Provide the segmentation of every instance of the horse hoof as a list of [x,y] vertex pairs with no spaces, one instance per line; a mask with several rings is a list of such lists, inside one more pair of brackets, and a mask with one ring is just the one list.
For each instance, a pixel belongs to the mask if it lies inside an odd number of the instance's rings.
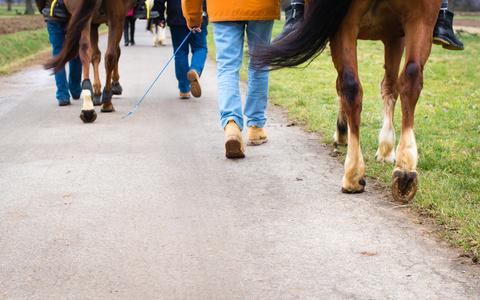
[[359,182],[357,187],[353,187],[347,188],[342,187],[341,190],[342,193],[352,194],[359,193],[363,193],[366,185],[366,181],[362,178]]
[[102,94],[97,94],[99,95],[94,94],[92,98],[92,103],[93,101],[94,106],[98,106],[102,104]]
[[123,89],[121,85],[119,84],[121,83],[116,83],[116,84],[112,82],[112,88],[111,88],[113,95],[122,95]]
[[101,108],[101,112],[114,112],[115,110],[112,102],[110,101],[107,102],[102,104]]
[[92,123],[96,120],[97,116],[95,110],[82,110],[82,111],[80,115],[81,120],[85,123]]
[[408,172],[400,171],[395,171],[393,175],[392,192],[394,199],[398,201],[403,203],[407,203],[413,199],[416,193],[418,186],[417,172],[415,171]]

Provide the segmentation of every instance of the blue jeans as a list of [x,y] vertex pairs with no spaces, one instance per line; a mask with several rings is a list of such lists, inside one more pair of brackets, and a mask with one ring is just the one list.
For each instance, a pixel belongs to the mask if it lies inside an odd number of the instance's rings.
[[216,48],[218,100],[222,126],[224,129],[229,119],[233,119],[238,126],[243,130],[244,120],[243,115],[247,116],[247,127],[254,125],[258,127],[264,127],[266,121],[265,112],[267,106],[269,73],[265,71],[257,71],[251,68],[249,59],[248,71],[247,90],[245,107],[242,114],[242,101],[239,86],[239,71],[242,64],[245,33],[246,32],[249,51],[253,51],[256,45],[270,42],[273,24],[273,20],[268,21],[243,21],[221,22],[213,22],[214,39]]
[[[206,26],[201,26],[201,33],[192,33],[182,46],[178,51],[175,57],[175,72],[178,83],[178,87],[181,93],[186,93],[190,92],[190,83],[187,77],[187,72],[193,68],[200,76],[202,73],[205,63],[208,51],[206,37],[208,33]],[[178,49],[180,45],[190,32],[187,26],[172,26],[171,24],[170,29],[174,53]],[[189,51],[189,45],[192,53],[191,62],[189,66],[189,59],[188,61]]]
[[[59,72],[55,74],[55,79],[57,88],[56,97],[59,102],[68,102],[70,99],[70,94],[75,99],[80,98],[81,92],[82,63],[78,55],[76,58],[69,62],[69,71],[68,82],[67,80],[67,76],[65,68],[61,69]],[[47,29],[49,34],[49,38],[52,45],[52,53],[55,57],[63,48],[66,32],[67,23],[60,23],[49,21],[47,23]]]

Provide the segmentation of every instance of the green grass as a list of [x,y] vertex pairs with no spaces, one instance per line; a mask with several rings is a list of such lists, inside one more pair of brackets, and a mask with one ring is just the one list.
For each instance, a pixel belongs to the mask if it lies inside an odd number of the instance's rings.
[[7,35],[0,36],[0,75],[5,75],[10,73],[12,69],[45,52],[51,50],[47,29],[40,29],[33,31],[25,31]]
[[[34,10],[34,14],[32,15],[23,15],[23,14],[25,11],[25,4],[21,5],[13,4],[12,7],[12,11],[7,11],[7,7],[5,3],[5,5],[0,5],[0,18],[19,17],[19,16],[30,17],[34,16],[37,17],[40,15],[36,6],[35,7],[35,2],[32,3]],[[17,14],[17,11],[22,14],[22,15],[21,15]]]
[[[418,155],[419,189],[414,200],[409,205],[424,216],[431,218],[438,224],[442,235],[450,241],[473,253],[473,260],[477,262],[480,256],[480,87],[478,77],[480,73],[480,39],[470,36],[464,36],[463,41],[466,46],[464,51],[448,51],[434,45],[430,58],[424,70],[424,87],[416,108],[414,128],[418,147]],[[336,74],[328,49],[307,67],[288,69],[272,72],[270,76],[269,96],[271,103],[279,105],[288,110],[290,118],[302,123],[308,130],[322,133],[324,142],[332,146],[338,109],[338,101],[335,88]],[[393,165],[375,163],[374,157],[378,146],[378,136],[383,120],[383,107],[380,92],[380,84],[383,77],[383,46],[382,42],[366,41],[358,41],[359,74],[364,91],[363,107],[361,125],[361,145],[366,165],[366,176],[380,180],[385,188],[390,188]],[[395,115],[397,144],[399,139],[401,114],[399,99]],[[212,33],[208,37],[210,55],[214,57],[215,50]],[[277,21],[274,26],[273,37],[282,30],[283,21]],[[246,58],[241,70],[241,79],[246,80]],[[343,155],[339,159],[345,159],[346,148],[339,148]]]

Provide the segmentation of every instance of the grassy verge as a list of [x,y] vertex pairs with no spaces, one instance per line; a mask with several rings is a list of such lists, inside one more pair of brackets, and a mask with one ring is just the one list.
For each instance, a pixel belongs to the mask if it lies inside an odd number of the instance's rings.
[[[8,75],[33,61],[40,56],[45,56],[49,53],[51,53],[51,46],[47,29],[39,29],[39,30],[16,32],[18,33],[0,36],[0,76]],[[108,29],[107,25],[101,25],[98,33],[103,34],[107,33]]]
[[[459,52],[445,50],[438,46],[433,46],[432,53],[424,71],[424,88],[416,108],[415,127],[419,158],[418,167],[420,187],[414,201],[409,205],[421,214],[434,220],[439,226],[442,236],[472,254],[472,260],[478,262],[480,257],[480,89],[478,78],[480,71],[480,39],[466,35],[463,39],[466,49]],[[271,103],[279,105],[288,110],[291,118],[305,125],[306,129],[322,133],[326,144],[332,144],[338,108],[338,101],[335,89],[336,74],[328,49],[306,68],[287,69],[271,73],[269,92]],[[380,83],[383,77],[383,46],[382,42],[358,41],[359,74],[364,91],[361,134],[361,143],[366,165],[366,175],[381,182],[385,188],[390,188],[393,165],[377,164],[374,159],[378,144],[378,136],[383,120],[383,108],[380,93]],[[400,126],[401,114],[399,101],[395,112],[397,143],[400,135]],[[213,41],[213,34],[208,34],[210,55],[214,57],[215,49]],[[275,23],[273,37],[282,30],[283,20]],[[246,79],[246,58],[241,71],[241,78]],[[345,160],[346,149],[341,149],[340,159]]]
[[52,50],[49,40],[47,29],[40,29],[33,31],[25,31],[7,35],[0,36],[0,75],[5,75],[10,74],[12,70],[13,70],[42,54]]

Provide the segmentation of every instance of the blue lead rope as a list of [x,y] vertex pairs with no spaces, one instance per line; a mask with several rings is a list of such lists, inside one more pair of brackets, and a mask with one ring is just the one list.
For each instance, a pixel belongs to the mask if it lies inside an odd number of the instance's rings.
[[154,81],[143,96],[136,106],[129,112],[124,116],[121,118],[123,119],[128,116],[132,114],[138,107],[149,92],[158,79],[164,71],[170,62],[175,56],[179,50],[183,45],[190,35],[196,29],[194,28],[193,28],[182,42],[164,67],[158,75]]

